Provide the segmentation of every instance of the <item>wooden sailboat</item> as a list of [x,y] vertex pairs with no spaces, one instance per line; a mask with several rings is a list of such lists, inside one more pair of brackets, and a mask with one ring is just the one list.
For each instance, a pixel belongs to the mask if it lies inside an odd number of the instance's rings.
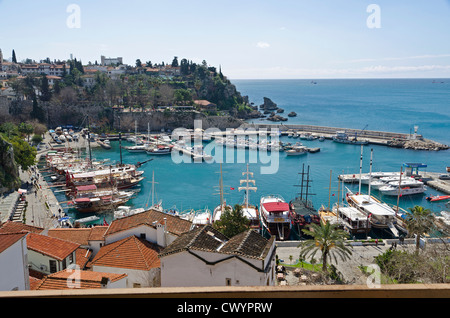
[[[238,191],[245,190],[245,201],[242,207],[242,211],[244,216],[248,218],[250,222],[250,228],[259,231],[260,229],[260,223],[258,209],[256,206],[249,204],[249,191],[256,191],[258,187],[255,187],[255,180],[249,178],[249,176],[253,177],[253,172],[249,172],[249,166],[247,163],[247,168],[246,172],[242,172],[243,175],[247,175],[245,179],[240,180],[241,186],[244,182],[247,185],[238,187]],[[251,182],[254,186],[249,186]]]

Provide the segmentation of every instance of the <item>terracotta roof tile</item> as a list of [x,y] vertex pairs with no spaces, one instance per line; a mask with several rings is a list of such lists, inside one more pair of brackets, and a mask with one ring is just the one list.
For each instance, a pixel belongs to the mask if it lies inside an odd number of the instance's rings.
[[[98,272],[88,271],[84,271],[82,270],[77,273],[78,277],[74,276],[74,272],[69,270],[64,270],[49,275],[42,279],[40,283],[33,283],[33,290],[52,290],[69,289],[76,288],[85,289],[102,288],[102,282],[105,278],[112,282],[114,282],[127,277],[127,274],[118,274]],[[74,278],[79,278],[79,281],[74,281]],[[76,283],[78,285],[71,285]]]
[[11,246],[22,238],[28,234],[29,233],[23,232],[21,233],[1,233],[0,236],[0,253],[2,252]]
[[56,259],[61,260],[65,259],[68,255],[75,251],[80,245],[80,244],[75,243],[47,236],[34,233],[30,233],[27,237],[27,245],[28,249],[47,255]]
[[108,227],[106,226],[96,226],[92,228],[57,228],[48,230],[48,236],[61,239],[68,241],[77,243],[81,245],[88,245],[90,241],[103,241],[104,237],[103,236]]
[[118,232],[136,227],[145,224],[149,226],[156,226],[152,223],[159,224],[157,223],[163,224],[165,217],[167,221],[166,226],[166,231],[179,236],[180,235],[189,231],[192,225],[192,222],[182,219],[176,216],[154,210],[148,210],[140,213],[114,220],[110,225],[108,229],[105,234],[105,236]]
[[149,269],[160,267],[160,261],[157,254],[162,250],[157,245],[135,236],[131,236],[126,238],[102,247],[92,261],[90,266],[101,266],[145,270],[151,270]]
[[166,255],[180,252],[186,250],[199,250],[234,255],[239,255],[252,258],[260,259],[264,259],[269,251],[274,238],[268,240],[252,230],[248,230],[237,235],[229,239],[211,226],[212,225],[205,225],[205,226],[197,228],[179,237],[166,248],[158,257],[162,257]]
[[24,224],[20,222],[15,222],[9,221],[0,225],[0,233],[5,233],[9,232],[10,233],[14,232],[15,233],[23,231],[38,233],[38,234],[44,231],[44,228],[28,225]]

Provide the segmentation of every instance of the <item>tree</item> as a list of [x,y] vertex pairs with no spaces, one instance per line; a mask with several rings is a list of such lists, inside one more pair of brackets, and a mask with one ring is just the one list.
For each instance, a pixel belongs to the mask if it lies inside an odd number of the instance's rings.
[[178,59],[178,58],[179,57],[175,56],[172,62],[171,66],[173,67],[177,67],[179,66]]
[[332,224],[329,222],[319,224],[312,224],[310,230],[304,229],[302,230],[304,233],[313,237],[313,239],[304,241],[304,242],[298,246],[301,247],[300,257],[305,258],[309,255],[312,259],[319,250],[321,252],[322,268],[323,272],[327,270],[327,262],[333,260],[337,263],[337,256],[339,256],[343,262],[352,255],[350,248],[345,245],[345,239],[349,235],[343,230],[338,229],[336,224]]
[[232,237],[245,231],[249,228],[249,222],[248,218],[244,216],[242,210],[242,205],[237,204],[231,209],[226,206],[221,216],[220,220],[215,222],[213,226],[223,234],[228,237]]
[[52,95],[49,86],[49,84],[47,76],[44,73],[41,78],[41,94],[40,99],[43,101],[50,101]]
[[12,51],[12,62],[16,64],[17,64],[17,60],[14,48]]
[[37,152],[36,148],[32,147],[28,143],[18,136],[14,136],[10,141],[13,146],[14,152],[14,157],[17,164],[21,166],[23,171],[27,170],[29,167],[34,165],[36,157]]
[[416,253],[418,253],[420,245],[420,236],[428,231],[432,228],[433,224],[433,218],[432,211],[421,206],[416,205],[412,208],[408,208],[409,211],[407,211],[405,220],[408,232],[411,235],[416,235]]
[[137,59],[136,62],[136,67],[142,67],[142,64],[140,59]]
[[27,136],[29,141],[29,135],[30,135],[34,132],[34,128],[32,124],[22,122],[18,125],[18,129],[22,136]]

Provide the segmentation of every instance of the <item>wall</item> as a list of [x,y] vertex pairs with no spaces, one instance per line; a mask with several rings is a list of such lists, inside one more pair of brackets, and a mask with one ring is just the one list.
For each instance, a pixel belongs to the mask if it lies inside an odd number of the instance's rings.
[[29,277],[27,257],[26,239],[23,237],[0,254],[0,291],[21,290],[29,290]]

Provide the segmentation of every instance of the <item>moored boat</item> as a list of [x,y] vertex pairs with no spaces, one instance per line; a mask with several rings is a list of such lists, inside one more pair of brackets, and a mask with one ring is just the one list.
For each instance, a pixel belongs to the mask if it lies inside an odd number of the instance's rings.
[[279,195],[267,195],[261,197],[259,211],[262,226],[263,234],[266,232],[271,235],[276,236],[276,239],[281,241],[288,240],[290,235],[291,227],[291,213],[289,204]]

